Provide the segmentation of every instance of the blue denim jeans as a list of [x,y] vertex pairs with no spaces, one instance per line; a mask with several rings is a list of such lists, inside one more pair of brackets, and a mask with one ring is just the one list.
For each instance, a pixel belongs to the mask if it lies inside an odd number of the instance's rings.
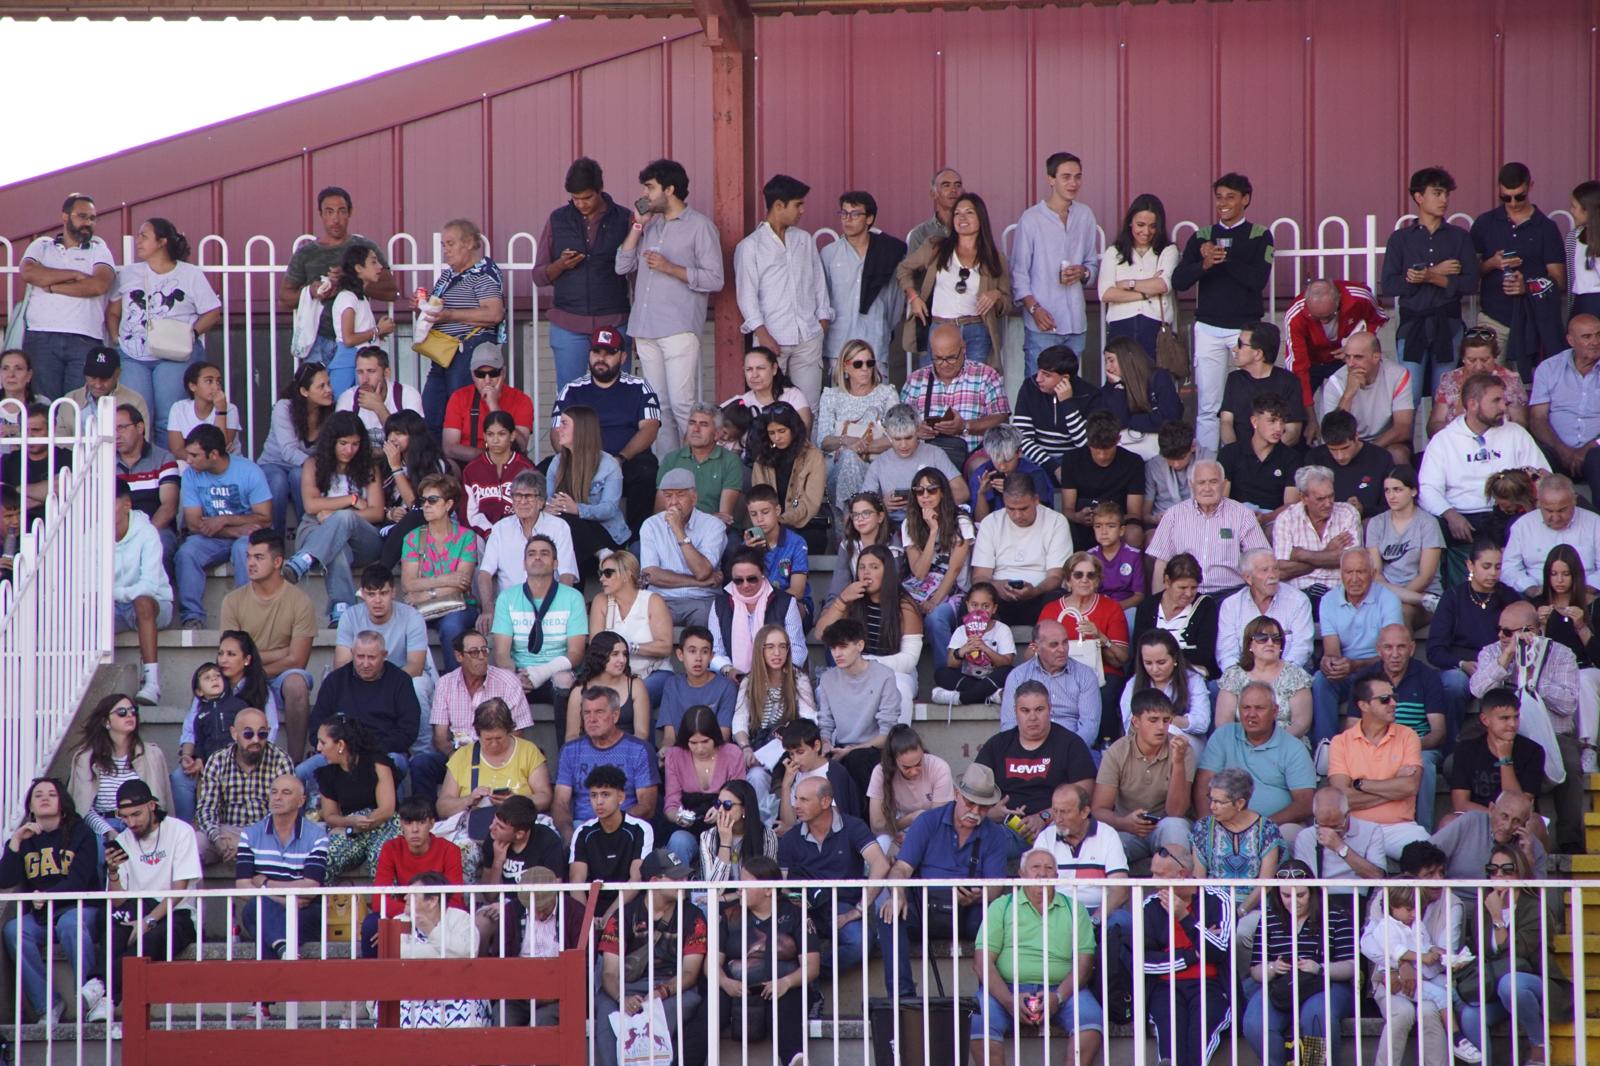
[[451,394],[473,382],[470,364],[473,351],[481,344],[492,342],[496,336],[493,330],[486,330],[465,341],[447,369],[436,364],[431,365],[423,387],[422,396],[424,417],[436,441],[441,443],[446,409]]
[[[1319,976],[1315,981],[1319,991],[1301,1005],[1299,1012],[1299,1035],[1323,1037],[1326,1041],[1326,1062],[1336,1062],[1342,1023],[1354,1013],[1354,994],[1349,982],[1332,982],[1325,993]],[[1246,1040],[1266,1066],[1287,1066],[1288,1056],[1285,1041],[1295,1031],[1288,1013],[1271,1007],[1265,988],[1257,988],[1245,1006],[1240,1022]],[[1263,1056],[1264,1025],[1267,1045]]]
[[[23,992],[28,1005],[36,1014],[44,1014],[50,1005],[45,1000],[47,983],[46,946],[48,935],[45,912],[34,913],[30,911],[17,914],[3,926],[3,941],[8,958],[20,961]],[[99,910],[91,907],[79,908],[58,906],[54,918],[54,935],[61,948],[60,954],[72,961],[75,978],[81,984],[94,952],[95,930],[100,921]]]
[[192,777],[184,772],[179,766],[170,771],[169,779],[173,800],[173,817],[194,827],[197,796],[198,777]]
[[551,323],[548,328],[548,342],[556,372],[556,394],[568,383],[588,373],[588,358],[590,350],[590,335],[569,330]]
[[1484,1029],[1510,1018],[1513,999],[1517,1010],[1517,1027],[1512,1036],[1513,1041],[1525,1035],[1530,1043],[1544,1045],[1545,1041],[1542,999],[1544,987],[1541,974],[1525,973],[1505,973],[1494,987],[1491,1000],[1486,1004],[1462,1004],[1460,1033],[1483,1052],[1483,1066],[1490,1066],[1492,1057],[1491,1042],[1485,1039]]
[[[965,347],[965,358],[970,361],[989,363],[993,348],[992,340],[986,325],[980,321],[959,326]],[[923,351],[919,366],[927,367],[932,365],[931,354]]]
[[1083,332],[1073,333],[1052,333],[1036,330],[1029,325],[1030,318],[1024,315],[1024,356],[1026,376],[1030,378],[1037,372],[1039,354],[1046,349],[1059,345],[1065,345],[1081,358],[1083,353],[1087,334]]
[[440,671],[441,676],[457,669],[460,665],[453,646],[456,637],[474,626],[480,611],[478,605],[469,605],[464,609],[444,616],[437,621],[437,630],[441,647],[440,654],[442,665]]
[[249,583],[245,565],[248,537],[211,537],[191,532],[177,550],[174,562],[176,577],[180,620],[205,619],[204,593],[207,578],[206,568],[225,559],[231,559],[234,575],[235,588]]
[[182,380],[189,364],[206,360],[206,351],[198,339],[188,362],[156,359],[145,361],[129,357],[126,353],[122,353],[121,384],[138,393],[145,401],[150,413],[154,440],[160,447],[166,447],[169,412],[174,403],[190,398]]
[[332,357],[327,364],[331,388],[335,397],[340,396],[346,390],[355,386],[356,380],[355,373],[357,346],[337,343]]
[[272,493],[272,527],[276,531],[287,536],[288,509],[292,502],[297,517],[305,514],[302,490],[301,469],[276,463],[259,463],[260,467]]
[[[259,929],[261,948],[259,958],[282,958],[287,937],[287,915],[283,904],[271,898],[260,897],[240,904],[236,912],[246,937],[254,940]],[[321,900],[308,899],[304,906],[298,907],[298,944],[304,944],[321,940],[322,914]]]
[[1106,326],[1106,336],[1108,341],[1117,338],[1130,338],[1141,346],[1153,362],[1157,357],[1157,343],[1162,323],[1158,320],[1139,315],[1108,322]]
[[83,370],[89,350],[101,344],[100,338],[69,333],[49,332],[30,329],[24,334],[23,347],[33,364],[33,389],[42,397],[55,399],[84,386]]
[[[1396,340],[1396,359],[1410,372],[1413,403],[1418,404],[1424,395],[1431,396],[1438,377],[1450,369],[1450,365],[1441,365],[1434,363],[1431,352],[1424,352],[1419,360],[1406,359],[1407,343],[1403,340]],[[1457,318],[1451,325],[1451,350],[1458,353],[1465,327],[1463,322]]]
[[1344,706],[1350,699],[1354,682],[1348,677],[1341,680],[1329,680],[1319,669],[1312,678],[1313,720],[1310,738],[1313,749],[1324,739],[1330,739],[1342,731]]
[[[1068,1033],[1082,1031],[1103,1031],[1103,1015],[1101,1005],[1089,989],[1080,989],[1078,993],[1061,1003],[1052,1017],[1060,1029]],[[1013,1018],[988,991],[982,991],[977,1010],[972,1015],[970,1034],[972,1040],[1002,1041],[1009,1035],[1013,1025]],[[1043,993],[1047,986],[1037,983],[1021,983],[1014,990],[1017,994]]]

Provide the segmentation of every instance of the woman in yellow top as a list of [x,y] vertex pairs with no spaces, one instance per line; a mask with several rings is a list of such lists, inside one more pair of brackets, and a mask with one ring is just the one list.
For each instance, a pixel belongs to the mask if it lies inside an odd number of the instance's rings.
[[550,810],[553,794],[549,767],[544,755],[537,745],[515,735],[511,711],[503,699],[496,697],[484,701],[475,711],[474,721],[478,742],[457,747],[447,762],[446,775],[437,798],[436,807],[441,819],[470,808],[495,809],[507,796],[518,794],[530,797],[541,812]]

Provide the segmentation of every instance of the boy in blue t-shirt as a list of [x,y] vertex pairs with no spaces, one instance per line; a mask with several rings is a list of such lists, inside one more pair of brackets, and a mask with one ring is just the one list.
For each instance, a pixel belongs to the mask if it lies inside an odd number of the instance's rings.
[[803,628],[809,631],[813,622],[814,608],[808,585],[809,569],[809,554],[804,539],[796,531],[780,524],[782,505],[775,488],[767,485],[754,485],[747,494],[747,509],[753,526],[745,532],[744,545],[765,551],[765,567],[768,578],[775,587],[793,597],[800,606]]
[[675,743],[676,733],[687,709],[704,704],[712,709],[726,739],[731,739],[731,729],[738,689],[731,681],[711,670],[713,643],[711,631],[703,626],[684,627],[676,652],[684,673],[670,672],[657,705],[655,727],[662,732],[657,750],[664,751]]

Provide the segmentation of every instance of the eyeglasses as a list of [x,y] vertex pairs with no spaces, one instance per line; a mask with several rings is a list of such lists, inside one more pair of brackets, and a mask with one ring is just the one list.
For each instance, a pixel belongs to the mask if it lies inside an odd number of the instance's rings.
[[1312,875],[1309,871],[1296,868],[1292,869],[1279,871],[1277,876],[1281,879],[1286,880],[1310,879]]
[[876,359],[858,359],[850,362],[850,367],[854,369],[862,369],[875,368],[876,364]]
[[843,220],[847,221],[866,217],[867,213],[864,209],[859,209],[849,210],[841,209],[838,213],[838,217]]
[[1489,863],[1484,866],[1485,876],[1492,877],[1497,874],[1506,875],[1515,875],[1517,866],[1513,863]]
[[1275,644],[1281,646],[1284,642],[1283,634],[1267,632],[1258,632],[1252,635],[1251,640],[1253,644]]
[[472,647],[463,648],[460,654],[464,656],[474,657],[474,658],[488,655],[488,650],[487,646],[476,646]]
[[1529,194],[1526,190],[1520,193],[1499,193],[1499,201],[1504,204],[1509,203],[1521,203],[1527,201]]
[[875,509],[869,508],[852,511],[850,517],[854,520],[864,520],[879,515]]
[[120,706],[113,709],[112,713],[119,718],[136,717],[140,714],[135,706]]
[[1071,571],[1070,577],[1073,579],[1095,579],[1097,576],[1096,572],[1092,570],[1078,571]]
[[1238,802],[1234,799],[1230,797],[1221,797],[1214,795],[1208,796],[1209,804],[1214,806],[1225,805],[1233,805]]
[[939,487],[934,485],[922,485],[912,488],[913,495],[919,497],[937,495],[940,491]]
[[731,579],[732,583],[739,586],[757,584],[764,580],[760,575],[755,576],[740,577],[736,576]]
[[1185,860],[1172,852],[1164,845],[1157,849],[1155,854],[1159,856],[1178,863],[1187,871],[1188,866]]
[[972,272],[971,268],[961,267],[958,273],[958,279],[954,289],[955,293],[959,295],[963,295],[967,292],[968,280]]
[[518,493],[513,491],[510,498],[515,502],[529,502],[541,498],[537,493],[527,492]]
[[428,505],[436,505],[443,502],[445,498],[440,495],[434,494],[419,497],[419,502]]
[[1532,633],[1536,631],[1534,626],[1530,625],[1525,627],[1511,628],[1502,626],[1497,628],[1501,637],[1511,637],[1519,633]]
[[603,578],[609,578],[617,576],[618,572],[617,568],[613,567],[599,569],[599,576]]
[[253,740],[258,738],[264,740],[270,739],[269,731],[266,729],[247,729],[240,729],[239,735],[241,740]]
[[713,807],[718,809],[731,811],[734,808],[742,805],[738,800],[718,800],[713,803]]
[[493,368],[480,368],[474,372],[474,377],[483,379],[499,377],[503,371]]

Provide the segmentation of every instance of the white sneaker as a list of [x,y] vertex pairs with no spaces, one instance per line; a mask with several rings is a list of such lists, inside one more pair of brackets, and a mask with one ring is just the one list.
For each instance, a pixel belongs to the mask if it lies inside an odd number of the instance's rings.
[[1465,1038],[1461,1036],[1454,1047],[1454,1057],[1461,1062],[1472,1064],[1481,1063],[1483,1058],[1482,1051]]
[[113,1022],[108,1027],[108,1036],[111,1041],[121,1041],[123,1038],[123,1027],[121,1022]]
[[65,1002],[58,1000],[53,1002],[48,1011],[48,1025],[52,1028],[59,1024],[64,1013]]
[[84,1021],[90,1023],[111,1021],[112,1009],[112,1004],[108,997],[103,997],[85,1014]]
[[956,690],[936,686],[931,693],[931,702],[938,704],[954,705],[960,703],[960,696]]
[[135,702],[142,706],[154,706],[158,704],[160,694],[159,683],[156,679],[147,677],[135,695]]
[[100,978],[91,978],[80,986],[79,995],[82,1001],[82,1015],[86,1020],[103,1021],[106,1017],[106,986]]
[[985,704],[990,705],[998,705],[1002,703],[1003,689],[996,689],[985,699]]

